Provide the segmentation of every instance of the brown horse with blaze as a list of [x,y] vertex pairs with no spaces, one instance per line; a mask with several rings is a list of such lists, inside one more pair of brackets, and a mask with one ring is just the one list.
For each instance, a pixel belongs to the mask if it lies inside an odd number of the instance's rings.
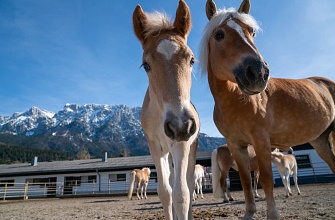
[[285,79],[269,77],[269,67],[258,50],[254,42],[255,33],[260,28],[253,17],[249,15],[250,9],[250,0],[244,0],[237,11],[233,9],[217,10],[213,0],[208,0],[206,6],[206,13],[209,21],[205,28],[201,43],[200,64],[203,71],[208,73],[208,82],[215,102],[214,113],[214,121],[221,134],[226,138],[228,146],[238,166],[246,204],[246,211],[244,219],[252,219],[256,209],[254,197],[252,192],[247,147],[250,143],[254,146],[260,170],[260,180],[266,196],[268,219],[279,219],[279,214],[273,195],[273,178],[271,162],[271,149],[277,148],[286,151],[288,146],[294,146],[308,142],[312,145],[322,159],[330,166],[331,170],[335,173],[335,157],[331,149],[335,147],[334,141],[330,142],[330,136],[334,137],[335,129],[335,83],[328,79],[320,77],[312,77],[304,79]]

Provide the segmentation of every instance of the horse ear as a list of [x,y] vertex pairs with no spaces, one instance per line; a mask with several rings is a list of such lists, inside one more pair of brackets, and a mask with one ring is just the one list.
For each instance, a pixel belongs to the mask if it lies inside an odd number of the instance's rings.
[[174,26],[177,31],[185,38],[189,33],[191,29],[191,16],[190,11],[188,5],[183,1],[185,0],[180,0],[179,3],[178,8],[176,12],[176,17],[174,22]]
[[206,13],[208,20],[210,20],[216,12],[217,10],[216,5],[213,0],[208,0],[206,4]]
[[243,1],[240,6],[238,10],[239,13],[243,13],[248,14],[250,13],[250,6],[251,8],[250,4],[250,0],[243,0]]
[[133,26],[135,34],[142,44],[144,43],[145,35],[145,26],[147,22],[147,17],[145,13],[143,11],[140,5],[139,6],[138,4],[133,13]]

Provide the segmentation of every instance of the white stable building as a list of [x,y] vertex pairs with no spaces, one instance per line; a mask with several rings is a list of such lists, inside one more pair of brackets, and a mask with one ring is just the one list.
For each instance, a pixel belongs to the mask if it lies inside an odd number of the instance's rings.
[[[39,162],[36,156],[31,163],[0,165],[0,201],[12,198],[22,198],[24,199],[38,197],[58,197],[70,195],[116,194],[115,193],[123,194],[127,193],[129,186],[130,172],[134,169],[140,169],[148,166],[151,170],[151,177],[148,186],[148,191],[156,192],[157,186],[157,181],[155,168],[151,156],[122,157],[118,158],[108,158],[106,152],[101,159],[98,159],[44,162]],[[297,160],[298,166],[298,183],[327,182],[335,181],[335,176],[327,165],[317,154],[314,149],[307,145],[294,147],[294,154]],[[211,190],[210,170],[211,162],[211,151],[206,152],[197,152],[197,163],[205,167],[206,178],[204,184],[206,189]],[[238,173],[231,169],[229,176],[230,184],[230,188],[241,189]],[[274,165],[273,167],[275,186],[281,185],[281,179]]]

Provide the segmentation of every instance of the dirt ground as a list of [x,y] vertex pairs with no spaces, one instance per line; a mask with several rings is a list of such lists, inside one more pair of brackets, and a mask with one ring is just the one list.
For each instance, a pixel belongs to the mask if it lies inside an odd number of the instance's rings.
[[[6,220],[13,219],[42,220],[46,219],[50,220],[55,219],[79,219],[83,220],[100,219],[121,219],[125,220],[132,219],[144,219],[148,220],[159,219],[163,219],[163,211],[157,195],[149,195],[147,200],[128,200],[126,196],[91,197],[81,198],[51,199],[35,199],[24,201],[10,201],[0,202],[0,220]],[[301,195],[298,196],[294,187],[292,187],[293,197],[285,198],[285,189],[281,187],[274,188],[275,199],[282,218],[283,219],[301,220],[312,219],[335,219],[335,183],[300,185]],[[237,201],[229,203],[222,203],[222,199],[213,198],[211,193],[204,194],[205,199],[199,199],[193,202],[193,213],[194,219],[226,219],[233,220],[242,218],[244,213],[245,207],[243,193],[242,191],[231,192]],[[266,205],[264,199],[256,199],[257,212],[254,219],[266,219]],[[260,194],[264,197],[264,192],[259,190]]]

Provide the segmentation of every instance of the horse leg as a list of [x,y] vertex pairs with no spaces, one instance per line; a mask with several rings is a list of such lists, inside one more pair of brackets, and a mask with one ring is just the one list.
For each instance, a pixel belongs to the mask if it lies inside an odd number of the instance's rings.
[[195,187],[193,191],[193,193],[192,200],[195,201],[197,197],[197,195],[196,191],[198,187],[197,179],[195,177],[195,179],[194,183]]
[[[330,130],[326,130],[328,131],[324,133],[316,139],[310,142],[309,142],[314,148],[320,157],[322,159],[327,163],[334,174],[335,174],[335,156],[332,151],[332,147],[335,148],[335,141],[332,141],[332,146],[333,147],[329,146]],[[333,134],[334,131],[332,131],[332,136]]]
[[227,197],[226,198],[226,194],[228,194],[228,192],[230,196],[230,193],[227,186],[226,177],[227,179],[227,171],[223,171],[222,169],[220,179],[220,186],[222,190],[223,194],[223,202],[226,203],[229,201]]
[[147,190],[148,182],[145,182],[144,185],[144,198],[147,199],[147,193],[146,195]]
[[169,153],[165,153],[161,151],[161,147],[157,147],[161,145],[155,143],[149,139],[148,138],[148,142],[150,149],[150,153],[151,155],[156,168],[158,183],[157,188],[157,192],[161,203],[163,208],[164,214],[166,220],[173,220],[172,195],[172,189],[170,183],[170,179],[171,171],[169,161]]
[[252,185],[250,169],[250,160],[248,154],[247,148],[245,147],[241,147],[236,145],[232,145],[227,141],[229,149],[233,156],[237,164],[239,170],[239,174],[241,181],[244,193],[246,206],[246,212],[243,218],[245,220],[249,219],[253,219],[253,216],[256,211],[256,207],[254,198],[252,190]]
[[200,197],[199,196],[199,184],[197,179],[196,181],[195,188],[196,194],[196,198]]
[[258,170],[254,170],[254,194],[255,198],[260,198],[260,194],[259,196],[257,188],[258,184],[259,176],[259,172]]
[[264,135],[263,137],[262,133],[260,137],[256,135],[255,136],[253,140],[253,144],[257,157],[259,168],[261,185],[265,193],[267,205],[267,219],[275,220],[276,219],[280,219],[280,217],[275,201],[273,191],[274,184],[272,168],[271,159],[271,145],[269,140],[268,139],[264,139]]
[[297,171],[297,165],[296,162],[293,168],[294,180],[295,186],[297,190],[299,196],[301,194],[300,191],[298,184]]
[[200,196],[203,200],[204,196],[203,198],[202,186],[202,177],[200,177],[199,182]]
[[226,184],[226,192],[229,199],[229,201],[234,201],[235,200],[232,196],[228,187],[228,184]]
[[288,167],[286,174],[287,188],[289,196],[292,196],[293,195],[290,187],[290,172]]
[[140,182],[141,181],[137,182],[136,187],[136,194],[138,199],[140,200],[141,199],[139,195],[139,192]]
[[282,171],[277,168],[280,174],[282,181],[283,184],[285,188],[286,197],[290,196],[288,194],[287,184],[286,177],[286,171]]
[[140,183],[139,190],[140,199],[143,199],[143,184],[141,180],[140,182],[139,185]]
[[188,161],[184,161],[189,163],[186,164],[187,168],[186,175],[186,178],[187,184],[190,196],[188,206],[188,214],[186,219],[192,220],[193,219],[192,210],[192,201],[191,199],[192,193],[194,190],[195,185],[193,184],[194,182],[194,174],[196,162],[196,156],[198,145],[198,139],[196,139],[190,146],[190,147],[188,155]]

